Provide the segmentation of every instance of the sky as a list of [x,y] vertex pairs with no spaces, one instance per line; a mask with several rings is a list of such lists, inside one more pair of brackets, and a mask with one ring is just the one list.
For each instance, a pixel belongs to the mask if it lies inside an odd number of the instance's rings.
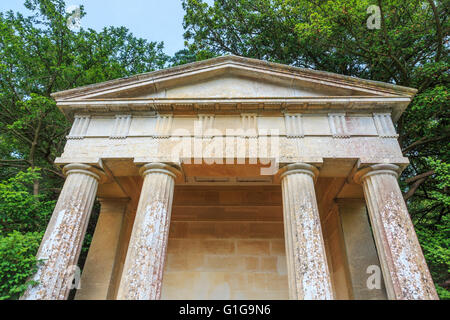
[[[67,7],[74,5],[83,5],[86,15],[81,21],[81,27],[86,28],[91,28],[98,31],[107,26],[125,26],[137,37],[146,39],[152,41],[164,41],[164,52],[171,56],[177,51],[184,48],[183,28],[182,24],[184,13],[180,0],[66,0]],[[9,10],[18,11],[26,15],[30,12],[23,5],[24,0],[0,0],[0,11],[3,12]],[[213,3],[213,0],[205,0],[209,4]]]

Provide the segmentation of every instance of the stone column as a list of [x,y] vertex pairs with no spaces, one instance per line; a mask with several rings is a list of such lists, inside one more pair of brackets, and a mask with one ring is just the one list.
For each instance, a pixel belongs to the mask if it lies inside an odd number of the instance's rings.
[[81,278],[81,287],[76,293],[75,300],[113,300],[115,275],[114,271],[117,258],[117,253],[119,246],[120,235],[122,228],[124,218],[129,200],[128,198],[120,198],[116,199],[106,198],[100,198],[99,201],[101,205],[98,220],[83,270]]
[[172,201],[176,175],[179,171],[163,163],[151,163],[143,166],[140,171],[144,179],[135,219],[117,296],[117,300],[156,300],[160,298],[162,281],[168,238]]
[[37,254],[37,259],[43,261],[31,280],[39,282],[34,286],[28,288],[21,299],[28,300],[60,300],[67,299],[72,283],[73,277],[89,219],[96,194],[101,171],[85,164],[76,163],[65,166],[63,170],[67,177]]
[[385,281],[387,294],[389,299],[438,299],[436,291],[406,206],[397,181],[399,167],[392,164],[377,164],[359,170],[355,175],[355,181],[362,183],[367,204],[371,223],[382,271]]
[[327,261],[321,225],[314,187],[314,181],[319,171],[312,165],[301,163],[295,163],[281,169],[281,179],[283,198],[283,206],[287,263],[290,299],[324,300],[333,299],[333,291]]

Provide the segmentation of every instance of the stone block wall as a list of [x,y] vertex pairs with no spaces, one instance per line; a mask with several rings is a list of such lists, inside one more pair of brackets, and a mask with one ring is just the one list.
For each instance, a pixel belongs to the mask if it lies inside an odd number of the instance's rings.
[[163,281],[162,299],[288,299],[288,285],[286,269],[286,262],[282,222],[245,221],[172,221],[169,236],[168,252]]

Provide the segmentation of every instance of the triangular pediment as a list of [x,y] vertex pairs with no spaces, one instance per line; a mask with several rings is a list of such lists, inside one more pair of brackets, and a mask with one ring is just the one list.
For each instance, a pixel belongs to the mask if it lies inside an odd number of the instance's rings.
[[175,67],[73,89],[55,93],[52,95],[65,113],[68,106],[85,106],[94,101],[99,105],[101,101],[111,104],[113,100],[116,105],[123,103],[131,104],[135,102],[142,104],[146,101],[155,105],[170,103],[189,104],[198,99],[199,103],[206,101],[213,101],[217,104],[230,102],[239,103],[240,98],[246,101],[254,100],[257,104],[269,103],[273,104],[280,103],[280,99],[297,100],[298,104],[308,103],[308,99],[342,99],[346,97],[353,99],[358,98],[376,101],[379,97],[383,103],[388,99],[399,98],[403,109],[415,93],[415,89],[379,82],[361,79],[325,72],[300,68],[236,56],[225,56]]
[[[187,98],[191,99],[200,98],[236,98],[255,97],[259,98],[270,97],[317,97],[330,95],[334,93],[329,91],[299,86],[291,86],[288,84],[262,80],[235,75],[230,73],[212,78],[189,82],[163,88],[155,92],[146,88],[127,94],[126,92],[119,97],[124,98],[135,98],[139,99],[152,98]],[[340,95],[335,92],[336,95]]]
[[414,89],[402,87],[384,83],[349,77],[331,73],[294,67],[234,56],[226,56],[216,58],[121,79],[101,83],[60,92],[52,94],[57,99],[74,99],[153,98],[172,98],[245,97],[273,97],[338,96],[373,96],[410,95],[414,93]]

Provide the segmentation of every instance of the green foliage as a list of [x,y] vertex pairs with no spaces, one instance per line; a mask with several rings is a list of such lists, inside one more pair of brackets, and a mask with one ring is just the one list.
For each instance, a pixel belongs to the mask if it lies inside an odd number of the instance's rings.
[[429,190],[430,197],[435,199],[440,202],[442,202],[445,207],[450,207],[450,195],[446,192],[440,192],[440,190],[448,190],[450,187],[450,164],[442,161],[438,159],[435,160],[430,157],[426,159],[429,164],[433,169],[435,176],[437,190]]
[[176,52],[173,57],[170,58],[168,62],[169,62],[170,67],[176,66],[203,60],[215,57],[217,55],[211,52],[205,50],[201,50],[193,51],[195,50],[191,48],[189,49],[183,49]]
[[30,168],[23,172],[19,172],[14,176],[5,181],[0,182],[0,300],[5,299],[17,299],[24,291],[28,284],[27,279],[36,268],[37,262],[35,257],[44,231],[48,222],[55,203],[55,201],[44,201],[44,194],[36,195],[32,194],[33,182],[40,179],[39,170]]
[[26,281],[36,270],[37,263],[35,256],[38,249],[43,234],[38,232],[33,232],[21,233],[18,231],[14,231],[6,235],[0,235],[0,300],[11,299],[18,299],[25,290],[28,285],[33,283]]
[[43,201],[44,195],[34,196],[31,191],[31,187],[36,179],[40,179],[39,170],[30,168],[24,172],[20,172],[15,176],[7,180],[0,183],[0,235],[5,235],[11,232],[16,231],[24,233],[28,232],[45,230],[47,224],[55,203],[55,201]]
[[185,38],[190,41],[190,49],[194,51],[205,50],[220,55],[227,53],[290,64],[301,65],[303,61],[297,61],[298,52],[301,48],[297,40],[297,36],[294,31],[296,19],[284,6],[283,1],[275,0],[265,0],[215,1],[212,7],[200,0],[183,0],[183,7],[185,11],[183,26],[185,30]]
[[[62,175],[60,169],[54,165],[54,159],[61,154],[69,128],[69,124],[50,97],[50,93],[85,85],[155,70],[164,66],[168,57],[162,52],[163,44],[134,37],[125,27],[109,27],[97,32],[91,29],[74,32],[68,29],[66,22],[68,17],[63,0],[27,0],[24,5],[34,13],[30,16],[26,17],[18,13],[8,12],[0,13],[0,135],[2,142],[0,165],[9,169],[0,173],[7,176],[23,168],[38,166],[42,168],[43,181],[55,181],[46,187],[50,189],[60,186]],[[82,8],[81,15],[85,14]]]
[[450,292],[440,285],[444,283],[449,279],[450,273],[450,217],[446,216],[442,216],[442,223],[437,225],[434,231],[422,225],[416,226],[416,231],[433,278],[436,283],[436,288],[441,299],[450,299]]

